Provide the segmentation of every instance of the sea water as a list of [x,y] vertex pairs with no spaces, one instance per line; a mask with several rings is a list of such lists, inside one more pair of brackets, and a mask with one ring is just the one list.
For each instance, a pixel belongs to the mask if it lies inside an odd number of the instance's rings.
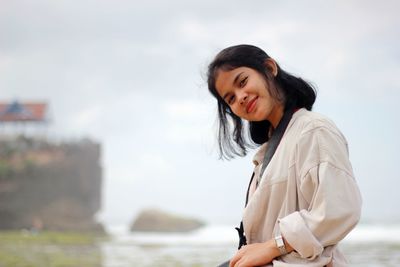
[[[170,267],[187,266],[198,267],[215,266],[231,257],[237,249],[237,233],[233,226],[210,225],[189,233],[151,233],[129,232],[127,227],[117,226],[107,228],[111,238],[101,244],[103,267],[130,267],[135,266]],[[367,225],[359,224],[341,243],[341,249],[346,254],[351,266],[361,267],[384,266],[400,266],[400,225]]]

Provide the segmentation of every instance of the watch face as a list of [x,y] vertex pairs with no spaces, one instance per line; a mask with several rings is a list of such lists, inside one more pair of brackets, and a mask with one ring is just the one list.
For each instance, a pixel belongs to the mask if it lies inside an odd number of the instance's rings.
[[276,239],[275,240],[278,248],[286,246],[284,244],[284,242],[282,236],[278,236],[274,238]]

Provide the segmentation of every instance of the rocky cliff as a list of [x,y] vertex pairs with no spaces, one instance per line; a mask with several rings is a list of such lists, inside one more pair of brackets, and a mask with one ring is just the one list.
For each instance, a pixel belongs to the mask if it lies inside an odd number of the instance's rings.
[[100,164],[101,150],[100,144],[86,139],[67,143],[57,143],[23,137],[13,138],[0,138],[0,229],[18,229],[25,228],[59,230],[88,230],[93,231],[102,230],[102,226],[95,222],[94,216],[100,208],[101,200],[102,169]]

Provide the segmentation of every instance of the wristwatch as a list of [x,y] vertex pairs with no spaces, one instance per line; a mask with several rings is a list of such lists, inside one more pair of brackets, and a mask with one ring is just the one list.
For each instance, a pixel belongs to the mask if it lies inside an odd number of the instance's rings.
[[287,252],[283,238],[281,235],[279,235],[274,238],[275,240],[276,245],[279,250],[281,255],[283,255],[287,254]]

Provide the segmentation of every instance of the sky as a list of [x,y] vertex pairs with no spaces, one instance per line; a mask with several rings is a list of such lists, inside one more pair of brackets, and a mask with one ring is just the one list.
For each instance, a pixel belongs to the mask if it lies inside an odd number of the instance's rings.
[[143,208],[158,208],[180,214],[197,217],[214,224],[232,224],[240,221],[247,186],[253,167],[251,161],[254,151],[247,156],[229,161],[219,160],[216,142],[216,102],[208,92],[205,80],[206,68],[216,53],[227,46],[245,43],[260,46],[286,70],[304,78],[316,86],[318,95],[314,110],[331,118],[346,136],[355,175],[363,196],[363,222],[400,222],[400,212],[395,203],[400,203],[398,159],[400,128],[397,108],[400,98],[400,20],[398,14],[400,3],[396,1],[315,1],[271,1],[267,0],[241,1],[197,1],[57,0],[0,0],[0,101],[21,100],[48,101],[51,121],[48,130],[49,137],[65,140],[70,140],[88,137],[102,143],[103,189],[102,209],[97,218],[108,225],[129,224]]

